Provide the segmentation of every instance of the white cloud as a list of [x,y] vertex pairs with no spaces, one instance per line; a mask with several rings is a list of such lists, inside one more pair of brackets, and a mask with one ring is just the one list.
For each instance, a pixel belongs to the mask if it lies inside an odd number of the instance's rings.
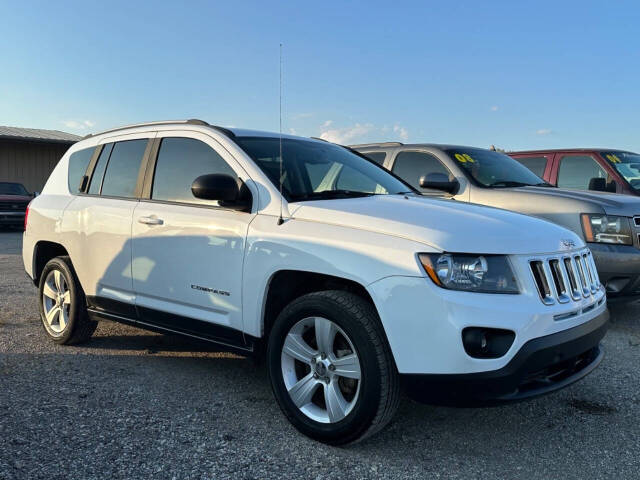
[[289,128],[289,133],[292,135],[297,135],[297,132],[295,128]]
[[69,120],[61,122],[65,125],[68,129],[83,130],[94,127],[95,126],[95,122],[88,120],[79,121],[73,120]]
[[406,141],[408,138],[408,133],[407,129],[401,126],[397,125],[393,126],[393,131],[399,136],[401,140]]
[[374,126],[370,124],[362,124],[356,123],[355,125],[348,127],[325,130],[320,135],[321,138],[330,142],[341,144],[348,144],[357,141],[365,135],[373,130]]
[[536,131],[537,136],[538,135],[548,135],[553,133],[554,132],[550,129],[540,129]]
[[497,106],[491,106],[490,110],[493,112],[498,111],[499,109],[499,107]]
[[[377,141],[400,140],[405,141],[409,138],[408,130],[404,127],[400,125],[395,125],[391,128],[387,126],[380,127],[370,123],[363,124],[359,123],[343,128],[327,128],[333,124],[332,120],[322,123],[321,129],[320,138],[334,143],[345,144],[363,143],[367,141]],[[388,138],[390,133],[392,133],[392,138]]]

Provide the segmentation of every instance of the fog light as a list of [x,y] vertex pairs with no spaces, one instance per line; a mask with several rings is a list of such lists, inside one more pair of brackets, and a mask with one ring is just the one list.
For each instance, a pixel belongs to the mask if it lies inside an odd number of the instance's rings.
[[509,330],[475,327],[469,327],[462,330],[462,340],[464,348],[467,354],[475,358],[498,358],[506,354],[515,339],[515,333]]

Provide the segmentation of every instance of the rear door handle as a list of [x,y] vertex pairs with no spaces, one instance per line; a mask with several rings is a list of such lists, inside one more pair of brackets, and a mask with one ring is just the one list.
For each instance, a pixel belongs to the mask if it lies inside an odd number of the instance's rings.
[[152,225],[161,225],[164,223],[162,219],[160,219],[155,216],[142,216],[144,217],[139,217],[138,222],[143,224]]

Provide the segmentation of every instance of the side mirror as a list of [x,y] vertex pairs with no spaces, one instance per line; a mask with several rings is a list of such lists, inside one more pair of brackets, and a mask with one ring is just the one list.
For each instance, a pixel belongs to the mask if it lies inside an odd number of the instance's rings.
[[194,196],[201,199],[219,201],[221,206],[237,207],[246,208],[251,206],[251,194],[243,183],[229,175],[223,174],[207,174],[199,177],[192,183],[191,190]]
[[40,192],[36,191],[33,193],[33,196],[34,198],[40,195]]
[[431,173],[424,176],[420,177],[419,184],[421,188],[439,190],[455,195],[461,186],[457,180],[450,180],[446,174],[440,173]]
[[594,177],[590,179],[588,186],[588,190],[604,192],[607,191],[607,187],[606,180],[605,178]]

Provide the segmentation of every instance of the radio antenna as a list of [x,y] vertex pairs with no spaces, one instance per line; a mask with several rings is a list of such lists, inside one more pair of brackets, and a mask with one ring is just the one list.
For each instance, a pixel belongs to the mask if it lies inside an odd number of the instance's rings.
[[282,137],[282,66],[282,43],[279,44],[279,70],[280,74],[279,79],[279,154],[280,158],[279,167],[279,191],[281,199],[280,200],[280,214],[277,222],[278,226],[284,224],[283,215],[283,185],[284,181],[283,174],[283,160]]

